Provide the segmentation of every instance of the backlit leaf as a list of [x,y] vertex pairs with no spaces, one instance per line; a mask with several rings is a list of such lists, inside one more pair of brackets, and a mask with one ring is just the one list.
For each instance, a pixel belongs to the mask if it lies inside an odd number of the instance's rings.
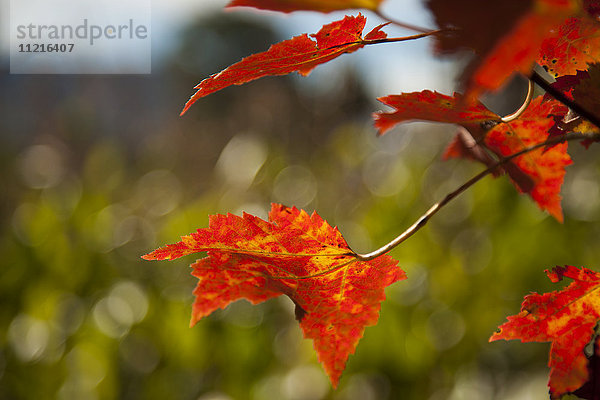
[[600,29],[598,21],[594,21],[591,17],[583,16],[585,17],[573,17],[568,19],[565,24],[561,25],[556,36],[548,38],[543,42],[538,62],[546,68],[550,73],[556,77],[566,75],[575,75],[578,70],[583,70],[587,69],[587,65],[596,62],[600,62]]
[[[472,150],[467,149],[465,139],[458,138],[445,153],[445,157],[462,156],[480,161],[488,166],[492,163],[481,153],[482,147],[501,157],[505,157],[547,140],[551,129],[555,124],[554,116],[566,111],[563,105],[557,102],[539,97],[532,101],[528,108],[515,120],[503,123],[500,117],[478,102],[466,103],[461,95],[456,94],[452,97],[434,92],[425,91],[388,96],[378,99],[397,110],[389,113],[380,112],[374,114],[375,124],[381,135],[396,124],[413,120],[424,120],[459,124],[471,133],[475,146]],[[505,164],[503,169],[508,173],[518,190],[531,196],[539,207],[547,211],[560,222],[563,218],[560,203],[560,192],[565,173],[565,167],[571,163],[566,142],[547,149],[540,148],[520,156]]]
[[[517,183],[517,188],[528,194],[535,200],[539,207],[547,211],[561,223],[563,219],[560,192],[564,179],[565,167],[571,164],[571,160],[567,152],[568,143],[564,142],[549,148],[540,148],[529,152],[516,158],[512,161],[532,182],[531,189]],[[549,133],[555,122],[552,116],[556,109],[562,109],[561,105],[554,101],[546,101],[540,96],[532,101],[530,105],[520,117],[510,122],[499,124],[490,130],[485,137],[485,146],[500,156],[508,156],[528,147],[544,142],[548,139]]]
[[269,222],[245,213],[242,217],[229,214],[210,216],[209,227],[183,237],[180,242],[155,250],[143,258],[162,260],[174,259],[188,254],[207,251],[207,256],[192,264],[192,274],[198,278],[192,315],[191,326],[220,307],[224,308],[233,301],[244,298],[255,304],[283,294],[288,295],[296,305],[301,328],[306,338],[312,339],[320,361],[335,387],[345,366],[348,356],[353,353],[366,327],[377,323],[381,302],[385,299],[384,288],[399,280],[406,279],[406,275],[391,257],[384,255],[367,262],[359,261],[337,229],[330,226],[315,213],[309,216],[305,211],[273,204],[269,217]]
[[393,113],[378,112],[373,115],[380,136],[397,124],[403,122],[418,120],[441,122],[471,126],[489,122],[500,123],[500,116],[487,109],[482,103],[466,104],[461,95],[457,93],[452,96],[426,90],[421,92],[406,93],[399,95],[390,95],[377,99],[381,102],[396,109]]
[[385,25],[380,25],[368,33],[363,40],[362,33],[366,23],[366,18],[360,14],[356,16],[347,16],[343,19],[323,26],[317,34],[311,35],[315,40],[304,34],[271,46],[267,51],[251,55],[232,65],[224,70],[205,79],[196,86],[197,91],[187,102],[181,114],[185,113],[194,102],[203,97],[232,85],[240,85],[266,76],[277,75],[284,75],[297,72],[304,76],[309,74],[317,65],[327,62],[345,53],[350,53],[364,47],[364,40],[384,39],[387,35],[380,29]]
[[508,321],[499,327],[498,331],[491,336],[490,341],[502,339],[509,340],[518,339],[524,342],[552,342],[548,364],[551,369],[549,383],[551,397],[555,399],[566,393],[571,392],[581,387],[588,379],[588,361],[583,349],[593,338],[594,328],[600,317],[600,274],[589,269],[567,266],[565,267],[556,267],[551,271],[545,271],[552,282],[560,282],[564,277],[574,280],[566,289],[543,294],[534,293],[525,297],[519,314],[507,317]]

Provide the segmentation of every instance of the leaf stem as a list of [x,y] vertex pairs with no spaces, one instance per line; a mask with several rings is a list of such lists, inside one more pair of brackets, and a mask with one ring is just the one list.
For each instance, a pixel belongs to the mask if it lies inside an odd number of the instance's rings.
[[359,43],[366,45],[384,43],[400,42],[405,41],[414,40],[434,35],[444,31],[445,30],[439,29],[437,30],[433,30],[418,34],[408,36],[391,38],[386,38],[370,40],[361,40]]
[[560,91],[555,88],[540,75],[534,70],[529,79],[538,85],[554,98],[568,107],[576,113],[590,122],[600,129],[600,117],[588,110],[566,96]]
[[535,145],[523,149],[511,155],[501,159],[486,169],[477,174],[459,187],[446,195],[443,199],[436,203],[431,207],[414,223],[398,236],[390,242],[376,250],[366,254],[355,254],[356,258],[362,261],[368,261],[378,257],[390,251],[413,235],[427,224],[431,217],[437,213],[440,209],[480,180],[511,160],[522,155],[540,148],[574,140],[590,139],[600,141],[600,133],[589,134],[583,133],[573,133],[560,136],[555,136]]
[[415,25],[396,20],[384,14],[378,9],[374,11],[375,15],[386,21],[390,22],[390,23],[399,27],[419,32],[426,33],[432,30]]

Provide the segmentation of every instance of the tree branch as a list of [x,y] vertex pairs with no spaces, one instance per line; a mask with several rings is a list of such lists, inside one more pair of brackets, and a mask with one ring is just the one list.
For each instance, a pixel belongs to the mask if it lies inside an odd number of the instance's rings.
[[596,115],[588,110],[584,108],[579,104],[565,96],[562,92],[556,89],[549,83],[540,75],[534,70],[532,74],[529,79],[538,85],[554,98],[568,107],[576,113],[590,122],[600,129],[600,118]]
[[378,257],[390,251],[413,235],[427,224],[431,217],[437,213],[440,209],[480,180],[511,160],[522,155],[540,148],[568,141],[590,139],[600,141],[600,133],[589,134],[583,133],[573,133],[565,135],[552,137],[545,141],[523,149],[509,156],[503,158],[470,179],[455,190],[447,194],[443,199],[436,203],[413,224],[389,243],[374,251],[366,254],[359,254],[355,253],[356,258],[362,261],[368,261]]

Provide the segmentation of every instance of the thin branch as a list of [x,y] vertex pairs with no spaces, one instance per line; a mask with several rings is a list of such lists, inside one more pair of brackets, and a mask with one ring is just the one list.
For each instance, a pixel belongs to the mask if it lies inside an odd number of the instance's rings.
[[528,90],[527,95],[524,101],[518,110],[513,113],[501,118],[502,122],[508,123],[518,118],[526,109],[529,105],[533,97],[534,87],[534,83],[530,80],[528,80]]
[[378,257],[388,252],[409,238],[426,225],[429,220],[444,206],[477,182],[511,160],[522,155],[540,148],[568,141],[576,140],[591,139],[600,141],[600,133],[591,134],[579,133],[573,133],[566,135],[553,137],[545,141],[523,149],[509,156],[503,158],[470,179],[455,190],[449,193],[440,201],[436,203],[412,225],[389,243],[370,253],[364,254],[356,254],[356,258],[362,261],[367,261]]
[[568,107],[576,113],[590,122],[600,129],[600,117],[599,117],[590,111],[584,108],[579,104],[565,96],[563,93],[555,88],[540,75],[534,70],[530,77],[531,81],[532,81],[538,85],[554,98]]
[[425,33],[431,31],[431,29],[424,28],[411,24],[400,21],[395,20],[384,14],[379,10],[375,10],[374,12],[377,16],[386,21],[390,22],[390,23],[399,27],[419,32]]
[[414,35],[407,36],[401,37],[390,38],[386,38],[370,40],[362,40],[358,42],[365,45],[385,43],[401,42],[404,41],[414,40],[434,35],[444,31],[440,29],[438,30],[434,30]]
[[368,40],[363,39],[351,42],[342,43],[321,49],[322,50],[334,49],[337,48],[355,44],[368,45],[386,43],[400,42],[414,40],[434,35],[446,31],[442,29],[437,30],[429,31],[428,32],[412,35],[400,37],[378,39]]

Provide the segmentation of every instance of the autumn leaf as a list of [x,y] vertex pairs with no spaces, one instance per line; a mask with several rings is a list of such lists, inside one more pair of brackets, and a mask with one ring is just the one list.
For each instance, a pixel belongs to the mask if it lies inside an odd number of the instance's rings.
[[375,11],[383,0],[233,0],[226,7],[244,6],[267,10],[279,11],[287,13],[300,10],[304,10],[317,11],[327,13],[332,11],[348,9],[356,9],[361,8]]
[[466,104],[459,93],[449,96],[427,90],[420,92],[406,93],[399,95],[388,95],[377,100],[397,110],[391,113],[377,112],[372,115],[380,136],[397,124],[403,122],[419,120],[458,124],[471,127],[489,122],[493,124],[501,121],[500,116],[487,109],[482,103]]
[[[509,122],[503,122],[501,118],[479,102],[465,103],[460,93],[451,97],[436,92],[424,91],[415,93],[387,96],[379,99],[383,103],[396,109],[393,113],[379,112],[374,114],[375,124],[381,134],[392,128],[395,124],[415,120],[423,120],[459,124],[471,133],[475,147],[471,150],[465,147],[469,140],[459,136],[445,152],[445,158],[459,156],[480,161],[488,166],[492,164],[481,152],[483,148],[492,152],[500,158],[509,156],[529,147],[546,141],[550,130],[555,124],[554,116],[566,110],[561,104],[552,100],[545,100],[541,96],[532,101],[528,108],[516,119]],[[567,150],[567,143],[563,143],[546,150],[542,148],[528,152],[505,164],[503,168],[508,174],[519,191],[530,195],[540,208],[547,211],[559,221],[563,221],[560,192],[565,173],[565,167],[571,163]]]
[[477,0],[456,0],[451,2],[444,0],[429,0],[428,5],[434,14],[438,26],[446,31],[445,35],[436,35],[436,47],[439,53],[453,53],[466,49],[472,49],[477,56],[466,69],[463,77],[469,98],[475,97],[483,91],[497,89],[515,72],[529,74],[539,55],[540,47],[545,40],[556,36],[558,29],[567,17],[580,12],[579,2],[575,0],[508,0],[496,2],[485,2]]
[[295,304],[304,337],[313,339],[316,352],[333,385],[336,386],[350,354],[354,353],[356,346],[366,327],[377,323],[381,302],[385,299],[384,288],[399,280],[406,279],[406,275],[391,257],[384,255],[367,262],[359,261],[338,230],[330,226],[315,213],[309,215],[303,211],[273,203],[268,222],[246,213],[241,217],[230,214],[210,216],[209,227],[183,237],[180,242],[160,248],[142,257],[148,260],[170,260],[189,254],[206,251],[208,255],[192,264],[192,274],[198,278],[191,321],[191,326],[220,307],[224,308],[233,301],[244,298],[255,304],[283,294],[289,296]]
[[589,16],[585,15],[582,17],[574,17],[570,18],[562,25],[558,29],[558,34],[543,41],[538,61],[542,65],[555,77],[577,74],[577,70],[583,70],[587,69],[587,64],[600,62],[600,24]]
[[366,23],[366,18],[360,14],[356,16],[347,16],[343,19],[323,26],[317,34],[311,35],[315,40],[310,39],[308,35],[304,34],[271,46],[267,51],[251,55],[232,65],[224,70],[205,79],[196,86],[197,91],[187,102],[181,114],[185,113],[194,102],[203,97],[232,85],[240,85],[266,76],[277,75],[284,75],[294,72],[306,76],[318,65],[329,61],[345,53],[351,53],[363,47],[365,41],[386,38],[386,34],[380,30],[385,24],[379,25],[368,33],[364,38],[361,36]]
[[[539,207],[547,211],[561,223],[563,219],[560,193],[566,171],[565,167],[571,164],[571,160],[567,152],[568,143],[564,142],[549,148],[540,148],[526,153],[512,160],[512,164],[516,165],[526,176],[532,180],[532,186],[524,189],[523,185],[517,184],[517,188],[531,196]],[[499,156],[505,157],[531,146],[542,143],[548,139],[549,132],[555,123],[552,115],[558,110],[562,110],[562,106],[556,101],[543,101],[543,97],[541,96],[533,100],[524,113],[515,120],[497,125],[488,132],[485,138],[485,146]]]
[[549,361],[550,372],[549,385],[551,397],[555,399],[566,393],[574,391],[582,386],[588,379],[588,361],[583,350],[592,339],[595,332],[594,328],[600,317],[600,274],[587,268],[578,268],[571,266],[556,267],[551,271],[545,271],[552,282],[557,283],[566,277],[574,281],[563,290],[542,294],[533,293],[525,297],[519,314],[507,317],[508,321],[499,327],[498,331],[491,336],[490,341],[519,339],[523,342],[551,342]]

